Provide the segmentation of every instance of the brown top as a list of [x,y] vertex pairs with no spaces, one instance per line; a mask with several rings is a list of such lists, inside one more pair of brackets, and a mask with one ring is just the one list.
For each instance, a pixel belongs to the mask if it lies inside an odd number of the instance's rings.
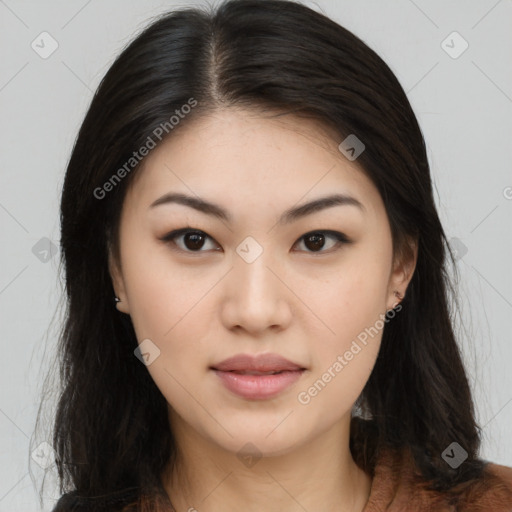
[[467,483],[445,492],[428,490],[418,473],[414,471],[415,466],[411,455],[406,451],[399,453],[387,450],[379,456],[375,465],[369,500],[362,512],[512,512],[512,467],[503,466],[491,463],[487,463],[485,467],[485,477],[481,480]]
[[[371,468],[364,468],[372,478],[372,482],[369,499],[362,512],[512,512],[512,467],[486,462],[483,479],[466,482],[457,486],[449,491],[435,491],[427,489],[427,485],[416,467],[411,453],[407,448],[400,451],[388,449],[378,452]],[[123,504],[137,502],[137,487],[124,490],[116,499],[113,493],[101,498],[83,498],[76,490],[62,496],[52,512],[88,512],[134,510],[138,508],[123,508]],[[356,462],[360,465],[365,443],[356,434],[351,446]],[[169,498],[162,487],[159,491],[163,503],[172,511]],[[356,427],[353,432],[358,432]]]

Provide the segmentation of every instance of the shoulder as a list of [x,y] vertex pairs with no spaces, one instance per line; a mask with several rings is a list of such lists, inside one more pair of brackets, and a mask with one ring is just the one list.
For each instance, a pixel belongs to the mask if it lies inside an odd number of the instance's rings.
[[512,467],[486,462],[482,476],[478,479],[464,483],[448,492],[443,496],[447,503],[454,504],[456,512],[479,512],[483,511],[502,512],[512,512]]
[[486,466],[486,470],[488,473],[493,475],[500,479],[509,489],[512,489],[512,467],[497,464],[488,462]]
[[512,467],[487,462],[484,471],[482,478],[469,487],[465,496],[465,503],[467,510],[471,512],[481,510],[476,505],[483,507],[487,510],[499,512],[508,512],[512,511]]
[[380,512],[384,510],[394,511],[435,512],[512,512],[512,467],[490,463],[486,461],[480,478],[462,483],[447,491],[438,491],[431,489],[418,470],[408,449],[400,452],[385,450],[378,458],[374,473],[370,499],[364,512]]

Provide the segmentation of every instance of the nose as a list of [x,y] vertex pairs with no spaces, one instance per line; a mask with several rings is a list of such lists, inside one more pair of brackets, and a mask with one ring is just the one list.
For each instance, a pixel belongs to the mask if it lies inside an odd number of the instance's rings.
[[245,331],[254,335],[260,334],[270,329],[275,331],[285,329],[290,323],[292,315],[290,299],[294,296],[286,284],[286,278],[280,266],[276,265],[275,260],[264,251],[255,261],[249,262],[238,256],[235,257],[233,268],[227,277],[222,312],[222,320],[226,328]]

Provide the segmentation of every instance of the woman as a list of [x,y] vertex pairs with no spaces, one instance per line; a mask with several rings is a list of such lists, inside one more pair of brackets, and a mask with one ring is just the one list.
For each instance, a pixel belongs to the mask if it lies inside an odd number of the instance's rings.
[[292,1],[227,1],[214,10],[185,9],[165,15],[142,32],[115,61],[101,83],[80,130],[66,173],[61,206],[61,241],[69,307],[61,342],[63,388],[55,421],[54,446],[63,495],[53,510],[159,510],[342,511],[512,510],[512,469],[479,459],[480,436],[470,391],[451,323],[446,256],[452,257],[435,206],[424,140],[405,93],[388,66],[357,37],[324,16]]

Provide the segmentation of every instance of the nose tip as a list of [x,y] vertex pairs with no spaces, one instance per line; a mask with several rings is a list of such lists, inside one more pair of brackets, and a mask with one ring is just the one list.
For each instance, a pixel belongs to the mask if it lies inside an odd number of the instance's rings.
[[267,265],[267,261],[261,255],[251,263],[247,263],[243,258],[235,264],[232,277],[232,286],[229,286],[231,299],[226,310],[228,324],[254,333],[270,328],[275,329],[283,328],[291,319],[290,309],[285,296],[287,289],[272,268]]

